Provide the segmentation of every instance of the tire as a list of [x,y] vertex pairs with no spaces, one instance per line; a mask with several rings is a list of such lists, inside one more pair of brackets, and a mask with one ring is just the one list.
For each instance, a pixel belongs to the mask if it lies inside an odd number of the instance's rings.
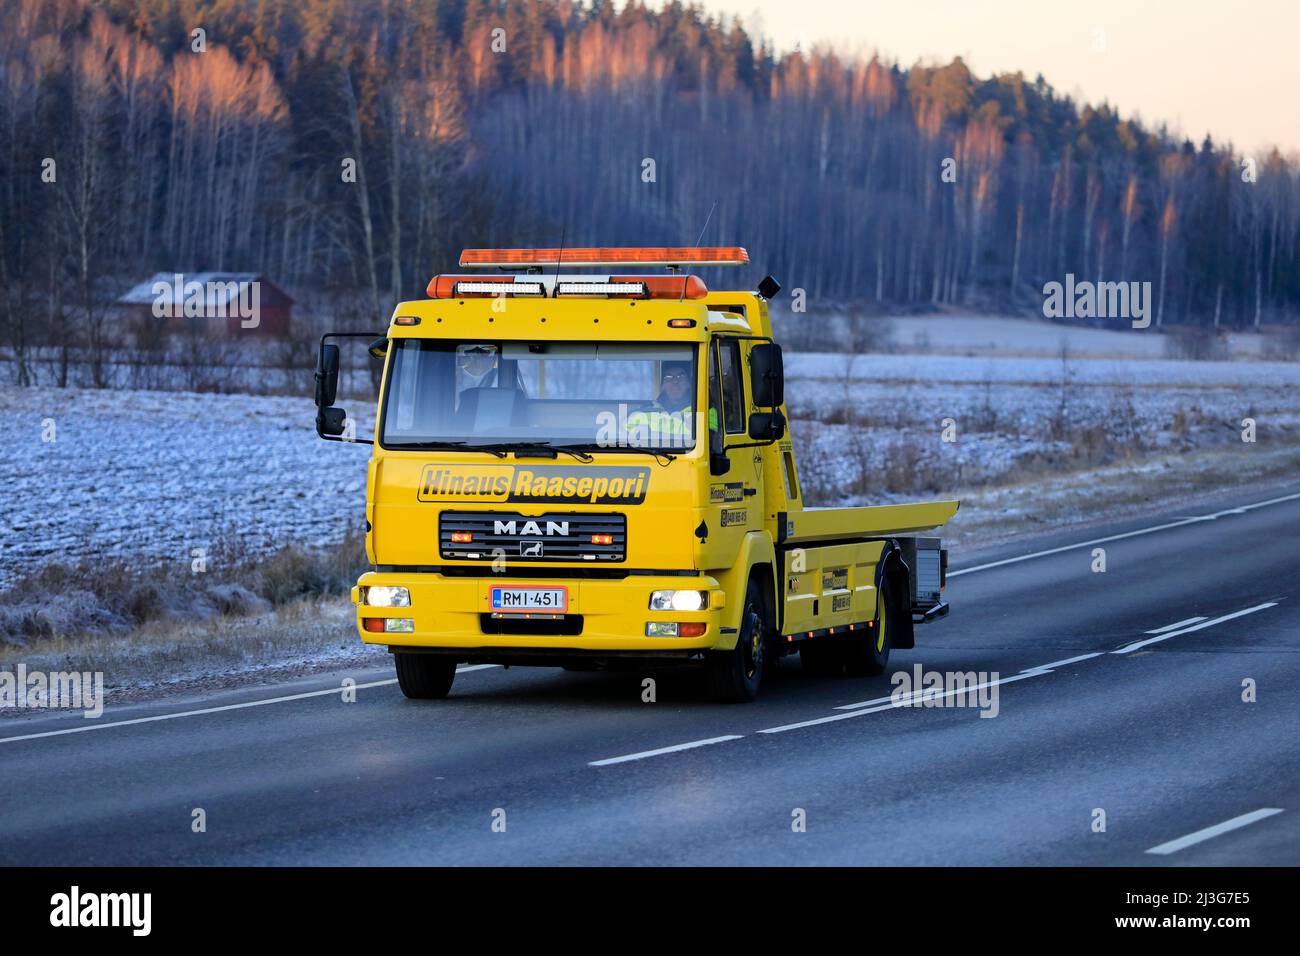
[[395,668],[399,686],[404,696],[410,699],[443,699],[447,696],[454,680],[457,663],[454,658],[436,654],[408,653],[394,653]]
[[883,578],[879,602],[879,612],[877,626],[857,633],[851,633],[843,647],[843,656],[845,668],[848,674],[855,677],[880,675],[886,670],[892,645],[893,624],[896,605],[888,578]]
[[711,697],[722,702],[751,702],[758,696],[768,656],[767,629],[763,614],[763,602],[757,582],[751,580],[747,588],[739,635],[734,650],[711,653],[708,663]]

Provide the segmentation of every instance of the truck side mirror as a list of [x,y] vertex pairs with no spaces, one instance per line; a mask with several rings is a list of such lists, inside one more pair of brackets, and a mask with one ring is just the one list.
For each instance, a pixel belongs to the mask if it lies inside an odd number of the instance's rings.
[[786,429],[786,419],[780,411],[774,410],[770,412],[759,412],[750,416],[748,422],[748,435],[752,440],[762,442],[775,442],[784,437]]
[[373,332],[330,332],[321,337],[314,377],[315,381],[316,430],[319,437],[329,440],[360,444],[374,444],[374,438],[356,438],[353,434],[344,409],[334,407],[340,373],[340,346],[329,339],[370,339],[368,350],[372,356],[382,358],[386,356],[388,339]]
[[754,403],[760,407],[779,408],[784,402],[784,386],[783,359],[781,347],[774,343],[765,343],[753,346],[750,352],[750,366]]
[[340,364],[340,352],[338,344],[328,343],[321,343],[315,375],[315,404],[321,409],[326,409],[333,405],[336,398]]
[[346,412],[343,408],[335,407],[328,407],[319,409],[317,419],[317,430],[320,435],[338,436],[343,434],[345,430]]

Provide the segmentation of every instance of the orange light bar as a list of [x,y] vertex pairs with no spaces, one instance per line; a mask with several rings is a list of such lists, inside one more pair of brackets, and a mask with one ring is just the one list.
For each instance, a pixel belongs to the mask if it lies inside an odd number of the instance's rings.
[[613,545],[613,536],[610,534],[593,534],[591,537],[591,543],[599,545]]
[[473,534],[469,532],[453,532],[451,535],[451,539],[452,543],[471,543],[473,540]]
[[708,296],[708,289],[704,282],[696,276],[688,274],[684,275],[652,276],[610,276],[610,283],[639,282],[644,284],[648,298],[688,299],[699,299]]
[[563,249],[464,249],[459,262],[462,268],[519,268],[563,265],[589,267],[628,264],[667,266],[691,264],[717,266],[745,264],[749,262],[747,251],[741,247],[567,247]]

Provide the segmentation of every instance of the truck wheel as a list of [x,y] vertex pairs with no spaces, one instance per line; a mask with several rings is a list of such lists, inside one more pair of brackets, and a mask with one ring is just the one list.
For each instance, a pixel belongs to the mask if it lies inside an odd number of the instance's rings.
[[711,653],[708,663],[711,695],[721,702],[750,702],[757,697],[763,675],[767,655],[766,638],[767,629],[763,618],[762,599],[756,582],[751,581],[747,589],[739,636],[734,650]]
[[405,697],[412,699],[441,699],[447,696],[454,680],[457,665],[455,659],[441,655],[399,652],[394,654],[395,667],[399,686]]
[[887,582],[882,582],[878,627],[867,629],[859,633],[851,634],[843,649],[845,667],[850,676],[872,676],[881,674],[886,670],[892,644],[892,619],[890,611],[894,605],[891,589]]

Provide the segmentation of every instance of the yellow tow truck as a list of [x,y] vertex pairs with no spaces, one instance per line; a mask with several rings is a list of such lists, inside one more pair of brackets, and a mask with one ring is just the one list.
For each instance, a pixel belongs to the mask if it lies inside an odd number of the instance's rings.
[[[402,693],[411,698],[445,698],[459,663],[560,666],[575,670],[688,663],[706,666],[713,695],[722,700],[752,701],[777,657],[797,651],[810,672],[867,675],[883,672],[892,648],[912,648],[915,624],[945,616],[946,552],[932,532],[956,514],[956,500],[848,509],[805,506],[786,416],[782,351],[773,339],[768,304],[781,288],[769,275],[752,291],[712,292],[687,268],[748,263],[744,248],[467,249],[460,269],[486,271],[433,277],[424,300],[399,303],[386,334],[330,333],[322,337],[316,371],[317,434],[328,440],[371,443],[365,521],[369,570],[352,590],[361,640],[389,647]],[[345,410],[336,406],[342,338],[364,338],[383,367],[374,439],[357,439]]]

